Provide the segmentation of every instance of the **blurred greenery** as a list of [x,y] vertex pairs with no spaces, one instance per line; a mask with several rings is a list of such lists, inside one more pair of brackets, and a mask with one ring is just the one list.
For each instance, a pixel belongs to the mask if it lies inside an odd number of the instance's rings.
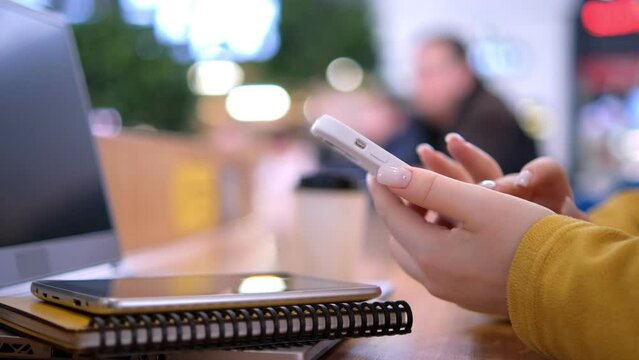
[[[75,25],[74,30],[93,106],[116,108],[121,114],[125,125],[149,124],[159,129],[174,131],[188,131],[193,129],[192,116],[195,98],[191,93],[185,80],[189,64],[177,64],[170,55],[171,49],[156,44],[151,28],[127,25],[121,19],[116,0],[102,0],[95,3],[99,5],[96,18],[91,23]],[[290,91],[308,86],[309,80],[323,78],[325,69],[329,62],[335,58],[345,56],[355,59],[366,69],[372,69],[375,60],[367,8],[362,0],[282,0],[282,16],[280,22],[281,46],[277,56],[263,63],[241,64],[248,69],[246,83],[271,82],[282,84]]]
[[271,79],[295,87],[304,86],[310,78],[323,78],[327,65],[335,58],[344,56],[353,58],[368,70],[372,69],[375,61],[370,22],[368,10],[363,1],[343,0],[282,0],[282,16],[280,22],[281,46],[277,55],[269,61],[263,64],[266,73]]
[[[194,100],[186,82],[187,65],[178,64],[174,62],[168,53],[168,49],[158,46],[155,42],[151,28],[126,25],[122,22],[116,1],[103,2],[95,22],[73,26],[93,107],[114,107],[121,113],[125,125],[149,124],[159,129],[182,131],[190,129],[190,115]],[[139,52],[150,54],[145,60],[138,56]]]

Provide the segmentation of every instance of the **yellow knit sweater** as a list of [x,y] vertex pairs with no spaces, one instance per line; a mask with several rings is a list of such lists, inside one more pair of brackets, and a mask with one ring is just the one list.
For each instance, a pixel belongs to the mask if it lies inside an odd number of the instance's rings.
[[515,331],[526,344],[547,356],[560,359],[639,359],[639,191],[629,191],[615,197],[591,214],[592,223],[557,215],[547,216],[532,226],[525,235],[517,250],[509,272],[508,291],[509,314]]

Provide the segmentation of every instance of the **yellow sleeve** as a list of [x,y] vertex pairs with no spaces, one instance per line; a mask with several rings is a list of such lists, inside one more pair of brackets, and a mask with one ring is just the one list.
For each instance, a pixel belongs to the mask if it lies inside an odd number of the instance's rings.
[[630,190],[618,194],[614,196],[609,200],[589,213],[592,222],[601,225],[611,226],[624,231],[630,234],[639,235],[639,190]]
[[638,359],[639,352],[639,237],[613,228],[558,215],[552,215],[544,218],[532,226],[525,235],[517,250],[509,273],[508,288],[508,300],[509,314],[515,331],[520,338],[531,347],[548,356],[560,359]]

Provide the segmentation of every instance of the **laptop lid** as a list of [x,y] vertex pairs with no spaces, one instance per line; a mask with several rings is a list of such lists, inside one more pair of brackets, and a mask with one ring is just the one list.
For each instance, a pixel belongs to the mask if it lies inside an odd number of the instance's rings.
[[99,264],[117,261],[120,257],[117,238],[113,228],[95,149],[88,122],[89,99],[71,30],[62,18],[52,13],[35,11],[5,0],[0,0],[0,112],[0,287]]

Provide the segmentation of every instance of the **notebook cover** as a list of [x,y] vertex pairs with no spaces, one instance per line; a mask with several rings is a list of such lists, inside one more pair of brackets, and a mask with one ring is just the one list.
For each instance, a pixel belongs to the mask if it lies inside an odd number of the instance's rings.
[[[49,304],[38,299],[32,296],[26,296],[22,297],[0,297],[0,307],[9,311],[18,312],[25,316],[41,322],[46,323],[51,326],[60,327],[68,331],[73,331],[73,332],[90,330],[91,317],[81,313],[62,307]],[[5,318],[0,315],[0,322]]]

